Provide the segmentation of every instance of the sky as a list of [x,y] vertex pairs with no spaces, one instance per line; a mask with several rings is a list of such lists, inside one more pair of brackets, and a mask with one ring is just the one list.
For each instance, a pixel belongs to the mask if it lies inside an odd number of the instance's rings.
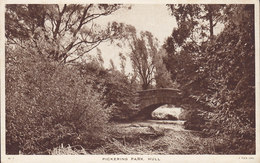
[[152,5],[154,4],[138,4],[136,5],[132,5],[132,7],[130,10],[126,9],[119,10],[112,15],[105,17],[103,17],[105,21],[115,21],[122,22],[126,24],[130,24],[136,27],[137,30],[146,30],[152,32],[154,36],[158,38],[160,41],[164,41],[165,38],[170,35],[173,29],[173,27],[177,27],[177,25],[174,17],[170,15],[170,12],[165,5],[158,4]]
[[[120,22],[134,26],[138,32],[143,31],[150,31],[159,41],[160,45],[162,45],[164,41],[167,37],[171,35],[173,28],[178,26],[177,25],[174,17],[170,15],[170,11],[167,9],[166,5],[156,4],[138,4],[136,5],[132,5],[131,9],[120,9],[111,15],[100,18],[96,23],[103,25],[113,21]],[[97,48],[101,49],[105,67],[109,69],[109,60],[112,59],[117,68],[120,69],[119,64],[120,62],[118,53],[123,50],[108,43],[103,43]],[[130,72],[131,66],[128,60],[126,67],[126,72]]]

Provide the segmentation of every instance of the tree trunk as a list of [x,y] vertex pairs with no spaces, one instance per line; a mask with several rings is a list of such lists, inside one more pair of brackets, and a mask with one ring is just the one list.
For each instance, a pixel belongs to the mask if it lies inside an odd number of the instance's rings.
[[210,24],[209,28],[210,32],[210,38],[212,41],[213,37],[213,33],[214,35],[213,30],[213,26],[214,28],[213,23],[213,16],[212,9],[209,5],[208,14],[208,19]]

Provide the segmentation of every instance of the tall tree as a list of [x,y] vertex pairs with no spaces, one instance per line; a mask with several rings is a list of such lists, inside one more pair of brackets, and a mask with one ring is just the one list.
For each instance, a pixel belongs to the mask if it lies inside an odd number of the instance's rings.
[[[171,73],[173,78],[177,77],[178,81],[183,87],[188,89],[189,93],[196,96],[198,102],[203,103],[211,110],[213,114],[209,120],[213,124],[210,129],[214,128],[216,132],[210,132],[210,133],[222,135],[227,140],[225,148],[232,151],[231,153],[255,153],[255,65],[255,52],[254,5],[226,5],[219,11],[219,19],[223,20],[224,29],[216,36],[211,30],[206,37],[208,41],[204,42],[196,41],[195,44],[191,41],[192,36],[184,32],[168,39],[165,46],[168,54],[164,59],[168,69]],[[207,19],[211,19],[209,14]],[[213,33],[214,37],[209,37]],[[207,7],[216,7],[214,5]],[[212,24],[214,25],[214,18]],[[183,29],[177,28],[181,31]],[[237,147],[235,150],[231,149]],[[209,20],[208,24],[211,24]]]
[[173,29],[172,35],[168,37],[164,45],[168,55],[164,57],[164,62],[167,68],[171,73],[172,80],[179,82],[184,87],[187,85],[193,84],[193,88],[199,90],[206,88],[208,82],[205,80],[206,75],[199,75],[203,68],[202,63],[206,61],[203,55],[208,43],[214,41],[215,36],[214,33],[214,29],[218,23],[223,23],[225,17],[223,13],[227,6],[223,5],[206,5],[188,4],[183,5],[167,5],[171,12],[171,13],[176,19],[178,26],[177,28]]
[[180,4],[176,5],[167,5],[171,12],[171,13],[176,19],[179,28],[174,30],[172,35],[174,40],[175,39],[176,39],[176,43],[179,45],[188,41],[197,42],[204,42],[208,40],[209,38],[213,40],[214,32],[214,28],[217,24],[223,20],[223,10],[225,7],[225,5],[216,5],[218,4],[210,5],[209,5],[187,4]]
[[125,73],[126,61],[126,57],[121,53],[119,53],[120,61],[120,65],[121,71],[124,75]]
[[142,85],[142,89],[145,90],[149,88],[154,80],[155,64],[155,56],[157,55],[158,47],[158,40],[149,32],[148,31],[140,33],[140,37],[138,36],[134,27],[128,26],[128,28],[126,28],[128,32],[127,38],[126,39],[128,43],[130,50],[129,56],[132,63],[133,69],[138,75],[138,77]]
[[163,48],[161,48],[158,52],[158,53],[155,57],[155,69],[156,67],[155,74],[156,88],[178,88],[177,83],[172,81],[171,77],[171,73],[167,70],[166,66],[163,61],[163,56],[164,58],[167,54],[165,49]]
[[113,4],[91,4],[81,5],[77,4],[69,5],[65,4],[63,5],[6,5],[6,11],[5,15],[6,19],[6,30],[5,34],[7,39],[7,44],[19,44],[21,47],[25,40],[30,40],[32,45],[36,47],[41,54],[46,55],[58,61],[67,62],[71,62],[76,60],[83,56],[99,45],[102,42],[110,40],[115,37],[120,33],[120,24],[115,23],[110,23],[106,28],[102,28],[95,23],[95,20],[103,16],[110,15],[121,7],[121,5]]

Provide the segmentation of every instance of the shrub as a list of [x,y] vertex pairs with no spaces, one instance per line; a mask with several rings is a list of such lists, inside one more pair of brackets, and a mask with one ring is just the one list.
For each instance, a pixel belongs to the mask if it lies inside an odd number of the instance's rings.
[[105,137],[106,124],[109,118],[109,113],[111,108],[106,107],[104,102],[101,100],[102,94],[94,90],[89,84],[87,86],[73,66],[68,66],[60,65],[39,54],[32,48],[25,49],[17,47],[6,47],[6,148],[8,154],[18,154],[19,151],[26,154],[37,154],[59,146],[62,142],[64,145],[71,144],[69,145],[81,144],[89,148],[94,148],[100,144]]
[[182,113],[180,115],[179,119],[181,120],[185,120],[186,122],[184,124],[185,129],[194,130],[199,130],[199,131],[204,129],[205,128],[206,118],[202,111],[198,110],[199,109],[192,110],[188,110],[184,109]]
[[108,106],[113,106],[113,109],[111,111],[111,121],[119,121],[128,120],[134,112],[133,110],[136,109],[135,98],[136,85],[132,84],[129,80],[127,76],[120,72],[116,70],[108,70],[103,67],[99,64],[94,61],[86,63],[82,63],[76,67],[81,75],[82,75],[84,79],[86,84],[91,84],[96,91],[104,93],[103,99]]

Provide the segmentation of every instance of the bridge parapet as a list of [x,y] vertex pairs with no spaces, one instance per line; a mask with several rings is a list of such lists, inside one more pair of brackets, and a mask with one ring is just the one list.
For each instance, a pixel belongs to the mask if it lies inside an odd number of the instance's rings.
[[141,91],[136,92],[135,97],[136,95],[135,101],[138,107],[137,111],[136,116],[145,117],[143,116],[149,117],[154,110],[163,105],[168,104],[172,104],[178,107],[182,106],[187,104],[193,106],[192,108],[185,108],[188,109],[198,108],[208,110],[212,109],[210,108],[204,104],[199,102],[198,100],[193,98],[188,94],[182,91],[177,89],[165,88],[161,88],[159,89],[152,89]]
[[177,106],[178,106],[181,101],[182,97],[183,99],[183,94],[180,90],[176,89],[168,88],[161,88],[159,89],[152,89],[140,91],[136,92],[136,103],[138,104],[139,108],[139,113],[137,114],[141,115],[150,116],[152,112],[153,111],[157,108],[165,104],[173,104]]
[[137,92],[137,95],[140,100],[146,99],[157,98],[171,98],[178,97],[182,96],[182,92],[180,90],[167,88],[161,88],[159,89],[152,89],[148,90],[140,91]]
[[141,91],[137,92],[137,97],[138,102],[140,105],[140,109],[153,105],[157,105],[170,104],[177,104],[177,103],[182,97],[182,93],[180,90],[168,88],[162,88],[160,89],[153,89]]

